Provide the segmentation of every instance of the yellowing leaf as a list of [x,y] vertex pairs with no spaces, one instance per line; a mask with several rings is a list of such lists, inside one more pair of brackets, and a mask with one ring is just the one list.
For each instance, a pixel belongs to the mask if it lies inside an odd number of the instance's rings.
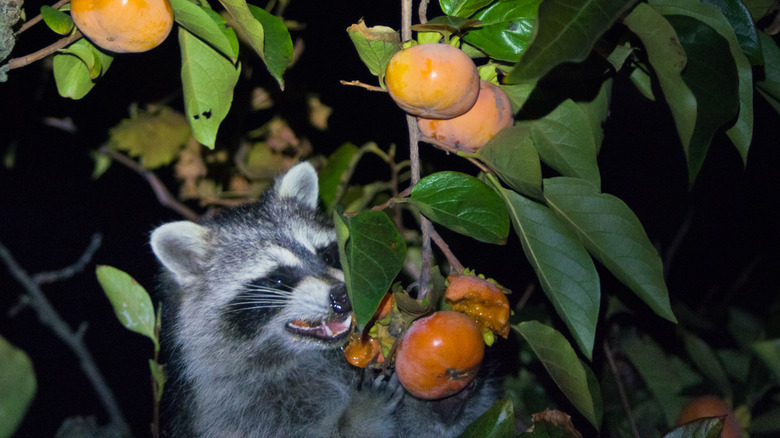
[[187,142],[191,135],[189,125],[183,115],[167,107],[159,107],[151,106],[126,119],[122,120],[119,124],[110,130],[110,144],[116,149],[127,152],[131,156],[141,158],[142,165],[149,170],[171,163],[181,149]]

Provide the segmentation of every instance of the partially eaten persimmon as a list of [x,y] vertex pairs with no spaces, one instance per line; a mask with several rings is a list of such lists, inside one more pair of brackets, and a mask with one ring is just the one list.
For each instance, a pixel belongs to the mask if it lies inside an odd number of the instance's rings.
[[445,294],[445,300],[451,309],[465,314],[472,318],[481,329],[491,331],[505,338],[509,335],[510,328],[509,324],[510,308],[508,299],[502,290],[490,281],[471,275],[452,275],[447,278],[448,284]]

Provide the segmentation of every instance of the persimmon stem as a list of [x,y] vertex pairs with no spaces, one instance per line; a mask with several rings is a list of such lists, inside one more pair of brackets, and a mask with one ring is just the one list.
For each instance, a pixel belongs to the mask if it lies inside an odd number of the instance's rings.
[[362,87],[370,91],[382,92],[386,92],[386,90],[381,88],[381,87],[371,85],[363,83],[359,81],[355,80],[352,81],[340,80],[340,82],[342,85]]
[[[42,13],[25,22],[13,35],[17,36],[42,20]],[[69,2],[71,0],[60,0],[50,6],[55,9],[58,9]]]
[[46,57],[71,44],[83,36],[80,31],[76,30],[74,33],[55,42],[50,45],[28,55],[10,59],[8,65],[9,70],[14,70],[12,69],[23,67]]

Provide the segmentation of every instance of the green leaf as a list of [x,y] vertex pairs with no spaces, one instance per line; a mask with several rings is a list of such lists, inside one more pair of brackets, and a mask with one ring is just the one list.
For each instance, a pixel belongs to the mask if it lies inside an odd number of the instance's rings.
[[358,327],[362,329],[370,320],[376,311],[384,295],[388,292],[393,281],[403,266],[406,250],[405,242],[388,216],[384,212],[368,210],[353,216],[346,216],[337,211],[333,215],[337,233],[342,269]]
[[505,396],[481,415],[460,434],[458,438],[506,438],[513,437],[515,427],[513,405],[511,398]]
[[263,26],[254,16],[251,12],[246,1],[247,0],[220,0],[220,2],[233,19],[233,25],[237,32],[261,58],[265,60],[264,46],[265,34]]
[[742,2],[746,7],[750,13],[754,21],[757,21],[764,17],[768,14],[773,12],[774,0],[742,0]]
[[509,227],[509,220],[506,210],[500,198],[492,189],[475,177],[457,172],[446,171],[435,173],[422,178],[415,186],[406,201],[419,209],[421,213],[433,221],[457,232],[487,243],[504,244],[508,235]]
[[343,176],[350,166],[354,157],[359,151],[358,147],[350,143],[346,143],[340,147],[328,157],[327,164],[319,171],[319,189],[320,197],[326,207],[330,208],[337,197],[339,188],[341,186]]
[[763,78],[758,79],[756,84],[758,90],[762,95],[772,106],[776,112],[780,113],[780,50],[771,37],[762,31],[759,36],[763,53],[764,64],[763,73]]
[[492,170],[506,183],[511,187],[521,193],[540,199],[542,179],[541,165],[538,153],[531,139],[530,128],[521,124],[510,127],[501,130],[482,147],[477,150],[476,156]]
[[238,44],[237,39],[233,30],[225,26],[225,20],[217,13],[209,8],[199,6],[188,0],[170,0],[176,23],[188,30],[189,32],[202,40],[217,50],[223,55],[235,63],[238,56]]
[[182,68],[181,73],[185,105],[185,113],[192,128],[193,136],[202,144],[212,149],[215,147],[217,133],[219,126],[231,107],[233,96],[233,90],[237,82],[240,72],[240,66],[234,66],[232,62],[213,49],[207,44],[182,27],[179,27],[179,39],[182,62]]
[[40,9],[42,19],[48,27],[56,33],[62,35],[67,35],[74,29],[74,23],[71,16],[59,10],[47,5],[43,5]]
[[[746,163],[749,147],[751,143],[753,131],[753,86],[752,65],[743,51],[742,44],[731,23],[716,7],[704,4],[696,0],[682,0],[671,5],[660,6],[665,13],[672,14],[679,13],[696,19],[711,27],[728,42],[729,50],[736,65],[738,78],[738,97],[739,101],[738,116],[733,125],[726,131],[728,136],[739,152],[744,164]],[[720,58],[730,59],[721,53]],[[730,121],[724,114],[724,120]],[[752,28],[752,23],[747,23]],[[731,100],[731,95],[726,97]]]
[[61,96],[77,100],[83,98],[95,85],[94,79],[104,74],[112,63],[113,57],[101,51],[84,38],[81,38],[54,56],[53,65],[54,76],[58,91]]
[[264,31],[264,55],[263,59],[269,72],[277,81],[281,89],[284,90],[283,74],[293,61],[293,46],[292,39],[287,28],[282,19],[273,15],[261,8],[253,5],[248,5],[252,14],[261,24]]
[[594,263],[585,248],[568,226],[564,223],[547,207],[494,184],[504,200],[515,231],[521,242],[524,253],[535,272],[544,292],[571,332],[579,348],[587,358],[591,360],[600,306],[600,281]]
[[[687,64],[687,56],[672,25],[657,11],[646,4],[640,3],[624,18],[624,24],[639,37],[643,44],[650,64],[655,72],[660,86],[671,112],[680,138],[684,148],[689,146],[696,125],[697,111],[697,102],[695,96],[683,79],[682,72]],[[636,79],[632,73],[632,79]]]
[[658,406],[665,415],[667,426],[674,425],[677,417],[686,400],[680,396],[683,386],[679,376],[674,370],[670,360],[663,349],[651,339],[645,336],[640,337],[625,330],[621,339],[620,346],[622,351],[637,371],[656,401]]
[[25,416],[37,390],[37,383],[32,363],[28,356],[21,350],[16,348],[0,336],[0,438],[12,437]]
[[543,76],[555,66],[564,62],[581,62],[587,57],[596,41],[628,8],[636,0],[546,0],[540,4],[533,37],[531,43],[506,79],[507,83],[513,84],[534,82]]
[[155,346],[155,351],[159,350],[159,342],[155,332],[155,312],[148,292],[128,274],[116,268],[103,265],[96,268],[97,279],[113,307],[116,315],[122,325],[127,329],[145,336],[152,340]]
[[604,125],[609,114],[609,109],[611,101],[613,79],[605,80],[598,93],[591,101],[576,101],[589,123],[592,131],[597,155],[600,150],[604,136]]
[[762,48],[754,21],[748,9],[741,0],[702,0],[703,3],[711,5],[717,8],[728,21],[739,42],[739,46],[751,65],[757,66],[763,64]]
[[589,120],[581,108],[568,98],[553,111],[541,119],[525,122],[530,126],[531,138],[543,162],[559,172],[563,175],[580,178],[600,187],[601,183],[597,160],[597,151],[592,129]]
[[541,0],[509,0],[494,3],[472,17],[481,21],[482,25],[469,31],[463,38],[465,42],[478,48],[492,58],[505,61],[515,62],[518,58],[527,48],[530,42],[533,27]]
[[772,339],[770,340],[756,342],[752,344],[752,348],[755,353],[774,374],[780,380],[780,339]]
[[439,1],[442,11],[447,15],[462,17],[468,17],[477,11],[493,2],[493,0],[441,0]]
[[664,436],[663,438],[717,438],[721,436],[721,432],[724,424],[724,420],[720,418],[716,418],[712,417],[694,421],[683,425],[676,428]]
[[712,348],[700,338],[686,331],[682,335],[686,351],[692,360],[693,364],[714,384],[712,385],[720,389],[722,395],[730,398],[732,394],[731,384],[723,366]]
[[400,50],[400,36],[396,31],[388,27],[382,26],[367,27],[362,20],[359,23],[351,25],[347,30],[349,36],[355,46],[360,58],[372,74],[379,77],[379,83],[384,86],[383,79],[387,65],[394,54]]
[[560,218],[572,226],[590,253],[612,272],[615,277],[628,287],[658,315],[676,323],[676,319],[671,309],[667,288],[663,276],[663,267],[660,257],[648,238],[638,218],[624,202],[611,195],[599,193],[597,187],[585,181],[572,178],[559,177],[544,180],[544,195],[548,204]]
[[564,394],[594,427],[598,428],[601,420],[597,414],[597,408],[593,400],[601,397],[591,393],[585,368],[568,341],[557,331],[537,321],[525,321],[513,326],[523,337],[528,343],[552,378]]

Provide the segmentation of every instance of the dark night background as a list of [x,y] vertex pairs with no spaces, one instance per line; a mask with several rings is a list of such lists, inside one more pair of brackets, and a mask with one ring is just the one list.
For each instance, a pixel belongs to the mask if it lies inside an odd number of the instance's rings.
[[[151,394],[147,361],[152,353],[151,341],[121,328],[94,277],[94,264],[107,264],[123,269],[152,291],[157,266],[147,242],[150,230],[164,222],[181,218],[158,204],[148,186],[136,173],[116,164],[98,180],[91,180],[93,163],[88,153],[106,141],[108,129],[124,117],[131,102],[148,103],[167,98],[179,80],[179,53],[174,35],[160,47],[146,54],[117,56],[108,73],[82,101],[61,99],[44,61],[10,72],[9,82],[0,85],[0,100],[4,108],[0,123],[0,153],[16,150],[13,168],[0,167],[0,240],[30,274],[59,269],[74,263],[84,251],[93,233],[102,233],[104,242],[85,271],[61,283],[42,286],[49,300],[73,328],[88,322],[85,339],[137,436],[147,436],[151,413]],[[746,169],[724,135],[716,139],[698,182],[689,190],[683,154],[665,105],[644,100],[619,75],[600,159],[604,191],[624,199],[640,218],[652,240],[663,251],[668,248],[689,212],[694,219],[668,272],[671,297],[698,309],[704,303],[738,305],[765,315],[777,296],[778,235],[774,205],[780,192],[778,115],[756,94],[755,134]],[[334,109],[329,131],[295,131],[313,142],[315,153],[326,153],[347,140],[357,144],[373,140],[384,148],[396,142],[402,155],[406,150],[405,118],[386,95],[340,85],[339,79],[374,82],[356,54],[344,29],[364,17],[368,25],[400,26],[400,2],[331,1],[313,2],[295,0],[287,10],[284,17],[306,24],[305,30],[293,33],[307,44],[302,58],[286,76],[285,103],[259,115],[269,119],[273,111],[281,111],[294,125],[304,109],[305,93],[313,92]],[[107,418],[72,352],[27,308],[10,318],[7,313],[25,292],[2,265],[0,269],[0,334],[32,357],[38,381],[38,392],[18,437],[53,436],[65,417],[94,415],[103,423]],[[532,274],[515,239],[500,249],[441,232],[463,263],[496,278],[513,290],[522,291]],[[56,40],[41,24],[24,34],[12,56],[20,56]],[[476,173],[461,160],[423,145],[423,159],[441,166]],[[43,124],[43,117],[71,118],[78,131],[72,134]],[[252,85],[274,86],[266,71],[256,66]],[[603,287],[623,291],[622,286],[603,275]],[[34,16],[40,1],[27,1],[28,16]],[[235,121],[228,120],[219,134],[226,135]],[[237,88],[237,102],[249,88]],[[732,287],[746,273],[745,282]],[[544,301],[543,293],[533,298]]]

